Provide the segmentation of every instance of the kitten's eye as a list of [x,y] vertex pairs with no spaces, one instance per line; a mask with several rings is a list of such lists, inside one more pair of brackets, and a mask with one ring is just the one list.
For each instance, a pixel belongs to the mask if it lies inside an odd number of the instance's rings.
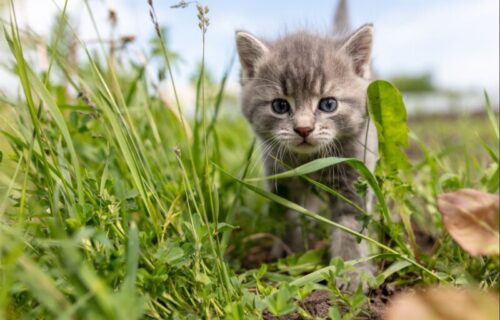
[[336,99],[331,97],[327,97],[329,98],[324,98],[320,100],[318,108],[322,111],[325,112],[330,112],[328,113],[334,112],[337,108],[337,106],[338,104]]
[[282,99],[276,99],[272,101],[272,107],[273,111],[279,114],[283,114],[289,112],[290,110],[290,106],[288,102],[286,100]]

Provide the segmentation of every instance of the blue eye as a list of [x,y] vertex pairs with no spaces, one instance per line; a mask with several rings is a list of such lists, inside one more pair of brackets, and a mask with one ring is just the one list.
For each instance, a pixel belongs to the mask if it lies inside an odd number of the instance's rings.
[[319,110],[323,111],[324,112],[329,112],[329,113],[333,112],[337,109],[338,103],[336,99],[332,97],[327,97],[329,98],[325,98],[321,99],[318,106]]
[[272,101],[272,107],[273,111],[279,114],[283,114],[289,112],[290,110],[290,106],[288,102],[286,100],[282,99],[276,99]]

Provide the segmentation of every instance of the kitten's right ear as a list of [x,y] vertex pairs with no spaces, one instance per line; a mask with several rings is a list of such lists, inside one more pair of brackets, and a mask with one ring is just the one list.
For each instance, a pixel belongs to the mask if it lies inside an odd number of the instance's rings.
[[365,24],[353,33],[347,40],[343,45],[343,48],[348,55],[352,59],[354,68],[356,73],[361,77],[366,78],[370,78],[370,73],[371,69],[370,65],[371,55],[373,43],[373,24]]
[[268,52],[268,47],[261,41],[249,33],[242,31],[236,31],[236,45],[239,57],[240,62],[242,67],[242,79],[251,78],[255,76],[256,66],[257,62]]

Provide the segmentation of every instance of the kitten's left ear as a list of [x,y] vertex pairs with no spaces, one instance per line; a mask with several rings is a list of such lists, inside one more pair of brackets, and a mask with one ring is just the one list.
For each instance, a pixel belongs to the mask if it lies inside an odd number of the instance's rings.
[[353,33],[346,41],[343,45],[342,48],[352,60],[356,74],[361,77],[366,78],[370,78],[371,68],[370,63],[371,59],[371,55],[373,40],[373,24],[365,24]]

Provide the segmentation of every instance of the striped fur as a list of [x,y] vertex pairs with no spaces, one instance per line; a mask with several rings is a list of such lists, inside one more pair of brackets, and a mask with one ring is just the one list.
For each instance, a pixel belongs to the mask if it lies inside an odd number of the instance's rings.
[[[342,157],[353,157],[364,160],[373,169],[377,156],[377,141],[373,126],[368,126],[366,107],[366,91],[370,78],[370,61],[373,29],[371,25],[365,25],[350,34],[345,33],[348,24],[345,1],[341,1],[338,7],[342,10],[337,15],[336,28],[343,29],[330,36],[304,32],[289,34],[274,41],[266,41],[242,31],[236,33],[236,43],[241,64],[242,104],[243,113],[262,142],[265,153],[265,164],[268,174],[274,174],[321,157],[333,156]],[[350,167],[340,165],[311,175],[316,179],[336,189],[360,206],[365,205],[365,200],[356,194],[353,185],[358,176]],[[355,259],[367,255],[366,244],[345,233],[336,230],[332,232],[330,252],[332,256],[341,256],[345,259]],[[294,178],[276,181],[271,184],[273,190],[286,196],[293,201],[309,206],[314,206],[314,197],[302,180]],[[333,196],[330,200],[330,218],[360,231],[361,227],[355,218],[358,212]],[[295,212],[287,212],[290,226],[285,241],[296,251],[303,250],[307,239],[302,233],[301,223]],[[318,109],[319,100],[333,96],[338,102],[337,111],[330,113],[323,112]],[[277,98],[284,99],[290,103],[291,111],[285,114],[278,114],[271,109],[272,101]],[[309,127],[314,130],[305,139],[293,130],[299,127]]]

